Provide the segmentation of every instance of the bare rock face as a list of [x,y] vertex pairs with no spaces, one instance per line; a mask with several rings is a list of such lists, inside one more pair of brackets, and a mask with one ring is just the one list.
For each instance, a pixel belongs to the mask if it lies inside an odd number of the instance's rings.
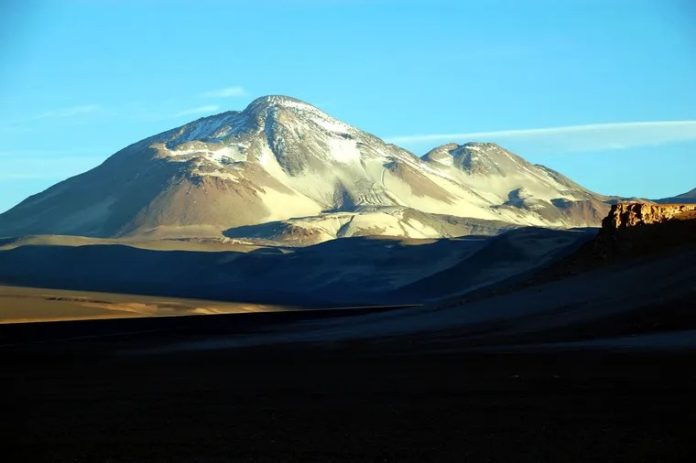
[[603,266],[669,253],[692,252],[696,247],[696,204],[658,204],[650,202],[631,201],[614,204],[602,222],[602,227],[595,237],[582,244],[577,250],[539,274],[535,281],[553,280],[574,274],[580,273]]
[[696,204],[658,204],[646,202],[626,202],[613,205],[608,215],[602,222],[602,229],[592,244],[592,254],[604,261],[617,258],[630,258],[696,243]]
[[674,220],[688,220],[696,217],[696,204],[656,204],[644,202],[628,202],[624,203],[619,203],[612,206],[608,215],[602,222],[602,227],[604,231],[611,231],[645,225],[658,224]]

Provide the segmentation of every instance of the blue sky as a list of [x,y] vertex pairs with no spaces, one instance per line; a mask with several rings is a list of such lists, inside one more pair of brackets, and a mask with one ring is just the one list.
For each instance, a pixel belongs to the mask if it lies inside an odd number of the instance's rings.
[[660,198],[696,188],[696,3],[689,0],[445,1],[290,0],[286,1],[53,1],[1,0],[0,13],[0,211],[58,181],[93,167],[125,145],[201,116],[230,109],[242,109],[256,96],[285,93],[315,104],[336,117],[421,154],[436,145],[451,141],[496,141],[530,160],[557,169],[599,193]]

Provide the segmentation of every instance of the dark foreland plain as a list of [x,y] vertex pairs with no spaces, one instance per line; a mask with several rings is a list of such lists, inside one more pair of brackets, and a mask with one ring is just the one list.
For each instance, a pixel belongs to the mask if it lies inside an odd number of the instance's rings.
[[[693,220],[615,230],[609,227],[571,255],[521,280],[509,280],[445,302],[441,307],[377,307],[348,310],[321,310],[0,325],[0,430],[3,461],[126,462],[360,462],[489,461],[558,462],[598,461],[655,462],[694,461],[696,454],[696,356],[696,276]],[[467,273],[459,266],[452,281]]]
[[460,343],[427,335],[402,336],[369,341],[269,345],[265,347],[152,354],[152,347],[216,335],[230,336],[267,331],[287,322],[334,316],[330,311],[48,323],[0,326],[2,461],[284,462],[563,461],[693,461],[696,444],[696,355],[669,352],[620,354],[603,351],[550,351],[543,353],[477,353],[460,347]]

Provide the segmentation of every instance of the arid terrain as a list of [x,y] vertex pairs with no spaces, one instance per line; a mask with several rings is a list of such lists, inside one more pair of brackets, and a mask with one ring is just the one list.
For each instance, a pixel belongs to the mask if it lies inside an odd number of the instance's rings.
[[274,311],[287,309],[277,306],[176,298],[80,291],[76,291],[10,286],[0,286],[0,323],[18,323],[91,319],[196,315]]
[[[34,461],[277,462],[570,461],[663,462],[690,461],[696,453],[696,372],[696,275],[692,209],[638,203],[613,207],[601,230],[584,239],[567,241],[565,233],[519,230],[476,246],[470,257],[446,271],[435,272],[418,284],[452,296],[422,305],[275,311],[277,307],[248,307],[207,301],[4,287],[3,292],[32,306],[37,302],[110,310],[119,307],[133,310],[133,299],[164,313],[190,314],[201,308],[247,312],[205,316],[145,317],[0,325],[1,405],[5,455],[12,461]],[[465,268],[476,268],[482,260],[498,270],[513,261],[517,270],[485,287],[466,280]],[[540,255],[515,253],[536,241],[538,248],[565,249],[535,267],[523,263]]]
[[499,0],[491,1],[421,0],[146,1],[0,0],[0,463],[696,463],[696,91],[696,0]]
[[246,109],[203,118],[130,145],[94,169],[30,197],[0,217],[0,388],[4,457],[10,461],[298,462],[585,461],[691,461],[696,453],[696,373],[696,206],[690,203],[631,201],[595,194],[566,177],[490,143],[447,144],[433,149],[421,158],[341,122],[310,105],[288,97],[272,96],[256,99]]
[[[530,353],[514,352],[480,353],[465,350],[439,336],[411,336],[379,340],[149,354],[153,347],[195,339],[236,336],[275,329],[303,313],[273,313],[2,326],[0,332],[6,343],[0,353],[3,368],[0,374],[3,450],[8,461],[85,462],[93,461],[216,462],[366,462],[516,461],[535,462],[575,461],[656,462],[689,461],[695,449],[696,412],[694,355],[688,351],[648,352],[572,349]],[[110,324],[118,336],[103,331]]]

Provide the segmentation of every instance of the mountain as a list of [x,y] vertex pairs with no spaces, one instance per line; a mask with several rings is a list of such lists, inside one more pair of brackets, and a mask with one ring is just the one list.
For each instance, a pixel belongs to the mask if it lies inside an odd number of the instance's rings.
[[696,203],[696,187],[688,192],[682,194],[674,197],[660,199],[655,202],[662,203]]
[[606,198],[590,192],[560,174],[542,166],[534,165],[494,144],[482,143],[440,146],[420,159],[403,149],[339,121],[306,103],[286,96],[268,96],[257,99],[241,112],[231,111],[201,119],[145,139],[119,151],[97,167],[28,198],[0,216],[0,236],[54,234],[111,237],[145,236],[154,238],[231,237],[290,241],[297,243],[313,243],[344,236],[383,235],[429,238],[477,233],[492,234],[514,226],[547,226],[554,227],[597,226],[607,210]]
[[681,200],[683,202],[696,202],[696,187],[688,192],[678,196],[677,198]]

